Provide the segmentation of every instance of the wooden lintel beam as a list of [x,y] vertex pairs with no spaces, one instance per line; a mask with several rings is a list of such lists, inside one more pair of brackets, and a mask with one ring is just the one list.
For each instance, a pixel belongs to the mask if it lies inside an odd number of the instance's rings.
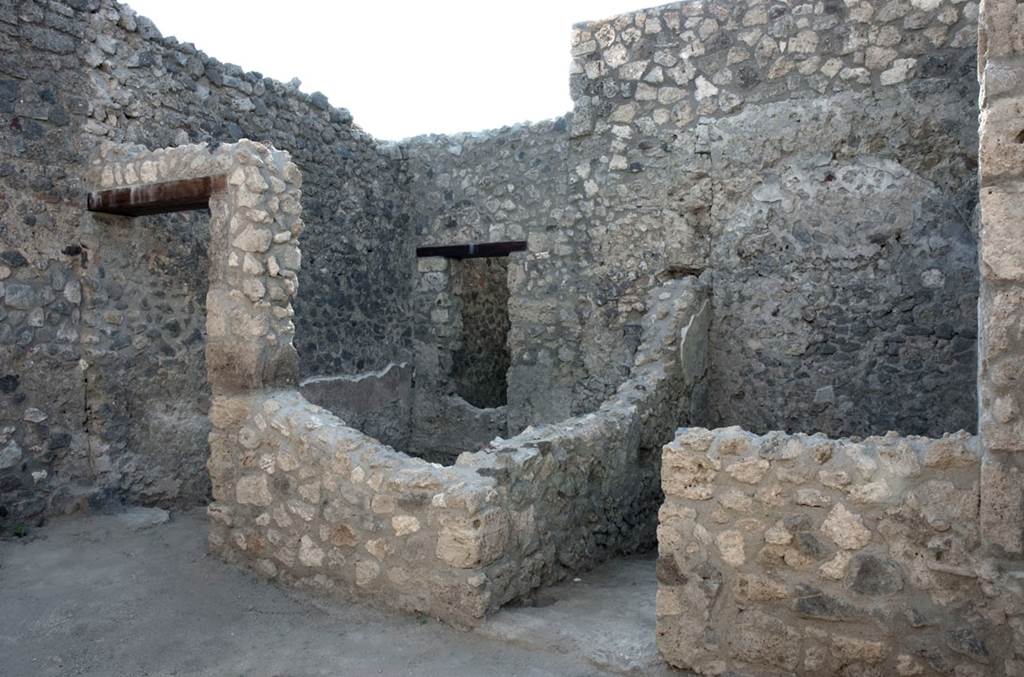
[[488,257],[498,257],[507,256],[514,252],[527,251],[527,243],[524,239],[514,241],[507,241],[457,245],[423,246],[416,249],[416,257],[441,257],[457,259]]
[[222,175],[147,184],[133,187],[91,192],[87,196],[87,207],[88,211],[129,216],[138,216],[201,209],[207,208],[211,194],[226,188],[226,178]]

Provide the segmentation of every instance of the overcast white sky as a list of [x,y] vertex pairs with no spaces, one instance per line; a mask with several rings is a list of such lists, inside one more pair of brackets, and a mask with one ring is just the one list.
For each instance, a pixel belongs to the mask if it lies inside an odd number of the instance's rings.
[[193,44],[211,56],[286,82],[298,76],[305,92],[323,91],[334,105],[350,109],[358,125],[379,138],[395,140],[422,133],[472,131],[558,116],[569,110],[568,75],[570,60],[570,31],[573,23],[602,18],[658,3],[652,0],[433,0],[338,0],[127,0],[130,7],[153,20],[162,33]]

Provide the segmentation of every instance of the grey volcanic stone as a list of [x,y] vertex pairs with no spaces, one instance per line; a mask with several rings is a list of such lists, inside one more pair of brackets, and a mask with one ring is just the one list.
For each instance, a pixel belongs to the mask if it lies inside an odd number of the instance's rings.
[[17,250],[7,250],[0,253],[0,261],[12,268],[19,268],[27,265],[29,263],[24,256]]
[[806,618],[829,621],[852,621],[864,616],[863,612],[847,602],[823,592],[813,587],[804,585],[797,589],[798,597],[792,602],[793,610],[799,615]]
[[903,578],[899,565],[892,560],[871,555],[856,555],[850,565],[849,587],[856,592],[865,595],[883,595],[899,592],[903,587]]
[[979,663],[988,664],[990,660],[990,654],[982,635],[974,628],[965,626],[949,632],[947,645],[953,650]]
[[10,440],[0,451],[0,469],[4,469],[14,467],[22,457],[22,450],[15,440]]
[[35,289],[30,285],[8,282],[5,288],[5,303],[10,307],[23,310],[31,309],[38,303],[39,299]]

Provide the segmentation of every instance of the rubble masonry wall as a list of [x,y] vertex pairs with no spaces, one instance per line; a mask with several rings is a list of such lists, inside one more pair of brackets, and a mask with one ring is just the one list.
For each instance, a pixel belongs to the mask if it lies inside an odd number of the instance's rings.
[[977,438],[961,432],[936,439],[890,435],[860,439],[833,439],[820,435],[769,433],[760,437],[735,427],[713,430],[686,428],[664,449],[662,483],[667,499],[660,511],[657,609],[659,650],[671,664],[703,674],[784,674],[1015,675],[1024,668],[1024,601],[1019,566],[1011,569],[986,554],[979,517],[980,450]]

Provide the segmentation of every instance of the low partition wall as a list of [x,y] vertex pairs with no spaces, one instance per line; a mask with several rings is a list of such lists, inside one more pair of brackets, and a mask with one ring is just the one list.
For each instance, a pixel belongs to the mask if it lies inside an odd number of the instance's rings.
[[365,432],[393,447],[403,449],[408,447],[413,431],[413,381],[414,367],[409,363],[404,362],[390,364],[382,370],[361,373],[307,378],[299,383],[299,390],[306,399],[330,411],[344,420],[351,426]]
[[983,555],[979,534],[979,452],[977,439],[963,432],[936,439],[890,435],[859,440],[774,432],[760,437],[737,428],[711,429],[683,429],[663,451],[662,485],[667,498],[659,514],[657,629],[659,649],[670,664],[702,674],[901,675],[1024,675],[1024,582]]
[[632,376],[597,412],[558,424],[528,430],[511,440],[497,440],[486,451],[462,454],[454,467],[444,467],[402,454],[359,432],[291,389],[221,396],[214,399],[209,467],[215,501],[210,507],[210,549],[231,562],[248,564],[260,575],[307,588],[361,594],[397,608],[427,613],[457,625],[471,625],[505,602],[599,562],[611,555],[653,544],[659,494],[658,450],[694,404],[692,394],[705,378],[708,311],[707,291],[696,279],[672,280],[654,293]]
[[151,151],[139,146],[103,146],[92,164],[95,185],[103,189],[130,187],[132,196],[152,194],[161,182],[210,176],[210,287],[207,299],[206,363],[212,392],[209,470],[214,502],[209,506],[211,550],[229,561],[248,564],[263,576],[325,591],[359,592],[394,607],[427,613],[455,624],[470,625],[509,600],[622,552],[651,543],[658,503],[659,449],[681,420],[703,408],[710,314],[707,287],[694,277],[667,280],[647,297],[641,341],[629,379],[594,413],[494,442],[484,451],[461,454],[455,466],[445,467],[399,453],[306,400],[297,389],[292,300],[299,284],[302,176],[285,152],[244,140],[213,149],[200,145]]

